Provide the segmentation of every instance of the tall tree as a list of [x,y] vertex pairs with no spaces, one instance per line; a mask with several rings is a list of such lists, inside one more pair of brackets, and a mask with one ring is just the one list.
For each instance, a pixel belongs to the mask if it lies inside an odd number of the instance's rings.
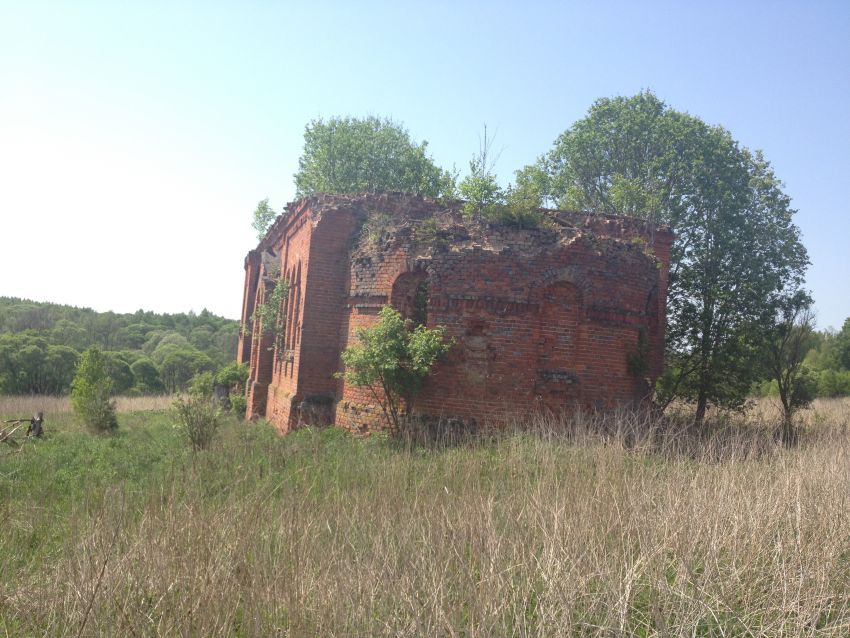
[[782,441],[787,445],[795,444],[796,438],[793,417],[795,410],[809,404],[816,394],[816,382],[803,366],[804,359],[814,343],[814,315],[811,309],[811,297],[802,291],[791,296],[781,305],[775,324],[766,332],[764,361],[769,375],[776,383],[783,411]]
[[671,366],[664,385],[667,396],[681,396],[696,403],[696,422],[702,422],[709,403],[732,407],[742,404],[753,377],[759,330],[754,328],[773,316],[786,291],[799,289],[808,261],[787,195],[762,154],[740,147],[726,130],[670,108],[649,91],[635,96],[599,99],[585,117],[559,136],[550,152],[541,158],[536,167],[524,169],[525,176],[546,188],[545,197],[559,206],[641,218],[670,225],[676,234],[671,257],[668,302],[668,362]]
[[310,122],[305,128],[303,153],[299,161],[299,169],[295,176],[297,195],[301,197],[323,192],[333,193],[372,192],[382,190],[407,192],[434,197],[443,196],[454,191],[454,176],[438,167],[427,154],[427,142],[415,143],[403,126],[389,119],[371,116],[364,118],[331,118],[326,121],[320,118]]

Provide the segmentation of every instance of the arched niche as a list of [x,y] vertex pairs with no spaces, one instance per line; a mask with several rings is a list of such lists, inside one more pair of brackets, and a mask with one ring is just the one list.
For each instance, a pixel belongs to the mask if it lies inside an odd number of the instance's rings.
[[428,303],[428,281],[426,273],[422,271],[413,271],[399,275],[393,285],[390,301],[391,305],[401,314],[404,319],[409,319],[416,325],[423,325],[427,323]]
[[537,349],[537,376],[535,392],[543,407],[554,412],[560,412],[570,409],[581,400],[581,390],[579,372],[577,364],[581,348],[581,327],[583,312],[583,295],[577,286],[567,281],[555,281],[545,286],[539,293],[539,317]]

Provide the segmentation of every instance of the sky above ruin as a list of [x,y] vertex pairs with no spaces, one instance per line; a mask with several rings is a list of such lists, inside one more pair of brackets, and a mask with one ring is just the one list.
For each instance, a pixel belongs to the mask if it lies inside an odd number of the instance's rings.
[[496,169],[503,183],[541,154],[600,97],[633,94],[649,88],[672,107],[724,126],[746,147],[763,149],[799,212],[796,218],[812,262],[807,282],[815,297],[819,328],[839,327],[850,314],[850,212],[846,193],[850,161],[850,2],[568,2],[534,3],[464,2],[380,3],[184,2],[0,2],[0,294],[122,312],[208,310],[237,319],[241,310],[244,254],[256,243],[250,220],[256,203],[267,196],[276,211],[292,198],[304,126],[315,117],[383,115],[404,123],[416,140],[427,140],[436,163],[465,171],[486,123],[501,153]]

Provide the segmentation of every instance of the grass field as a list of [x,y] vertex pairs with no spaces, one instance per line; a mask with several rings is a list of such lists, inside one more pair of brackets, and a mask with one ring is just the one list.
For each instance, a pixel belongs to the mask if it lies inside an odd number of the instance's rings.
[[[194,454],[181,439],[161,403],[124,406],[117,435],[93,438],[62,405],[45,406],[47,438],[15,448],[0,444],[0,635],[35,636],[849,636],[850,623],[850,401],[820,401],[802,416],[806,429],[796,450],[774,444],[770,423],[777,416],[764,404],[748,419],[717,417],[702,431],[627,415],[602,419],[581,418],[449,445],[416,445],[376,436],[361,440],[332,429],[305,429],[280,439],[268,425],[227,422],[212,449]],[[39,408],[26,400],[0,397],[0,417],[21,417]]]

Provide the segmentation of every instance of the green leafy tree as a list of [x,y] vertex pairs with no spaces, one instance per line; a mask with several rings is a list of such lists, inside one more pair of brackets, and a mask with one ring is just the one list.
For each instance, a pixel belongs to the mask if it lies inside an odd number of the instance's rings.
[[123,395],[133,387],[135,383],[135,378],[132,371],[131,366],[118,352],[103,352],[106,362],[106,370],[108,375],[112,381],[112,392],[116,395]]
[[68,392],[71,386],[80,357],[80,353],[74,349],[67,346],[59,345],[49,345],[47,348],[47,355],[46,364],[50,372],[50,385],[46,392],[50,394],[64,394]]
[[850,318],[846,318],[841,330],[835,336],[835,357],[837,365],[846,370],[850,370]]
[[516,197],[527,206],[537,208],[552,203],[549,194],[551,190],[549,174],[539,165],[531,165],[515,171],[515,181],[511,189]]
[[277,217],[277,213],[269,206],[269,199],[266,198],[258,203],[254,211],[252,226],[257,233],[258,242],[264,238],[269,228]]
[[166,330],[160,329],[149,331],[147,334],[145,342],[142,344],[141,349],[144,354],[152,355],[159,344],[166,335],[169,334]]
[[618,215],[628,215],[669,224],[676,234],[671,257],[668,302],[668,370],[659,395],[664,403],[677,395],[696,404],[696,422],[702,422],[709,403],[730,407],[742,405],[759,366],[754,365],[765,317],[774,317],[787,291],[798,289],[809,261],[793,219],[790,200],[762,154],[740,147],[725,129],[709,126],[696,117],[671,109],[654,95],[646,91],[635,96],[597,100],[588,115],[558,137],[551,151],[525,173],[546,189],[544,196],[561,206]]
[[46,339],[28,331],[23,333],[7,334],[0,334],[0,393],[15,394],[48,394],[59,395],[68,392],[80,354],[75,350],[66,346],[48,344]]
[[837,370],[829,368],[819,371],[817,376],[818,390],[818,396],[827,397],[833,397],[846,396],[850,395],[850,371],[844,370]]
[[493,138],[489,138],[485,125],[483,138],[480,142],[478,152],[471,160],[469,166],[469,172],[459,184],[459,191],[461,196],[465,201],[463,210],[466,216],[479,221],[483,218],[495,217],[497,209],[505,205],[505,193],[498,182],[494,169],[498,157],[493,157],[492,148]]
[[817,378],[802,364],[814,341],[814,317],[811,307],[811,299],[806,293],[800,292],[787,300],[781,307],[776,321],[766,333],[764,361],[769,375],[775,382],[783,409],[783,424],[781,432],[782,441],[787,445],[796,443],[797,435],[793,421],[794,411],[810,404],[817,391]]
[[835,338],[838,333],[831,329],[826,330],[815,332],[813,336],[813,347],[807,355],[805,361],[806,365],[815,370],[838,369],[837,359],[835,352]]
[[212,370],[214,364],[208,356],[192,347],[180,347],[176,345],[167,345],[161,349],[158,348],[160,377],[167,391],[171,393],[184,389],[192,378],[200,372]]
[[232,361],[219,370],[215,376],[215,383],[221,385],[227,386],[232,390],[244,388],[249,375],[249,370],[247,365],[238,363],[237,361]]
[[213,340],[214,331],[210,326],[202,325],[191,330],[188,336],[188,340],[193,346],[202,351],[206,351],[211,348]]
[[223,367],[215,374],[214,383],[218,385],[225,386],[229,389],[228,401],[230,408],[230,412],[240,418],[244,418],[247,406],[246,395],[246,385],[249,374],[249,369],[247,365],[238,363],[237,361],[232,361]]
[[26,388],[29,392],[43,393],[48,382],[47,357],[47,344],[43,339],[29,338],[18,352],[16,358],[19,366],[18,379],[21,388]]
[[99,345],[105,350],[112,350],[117,344],[117,340],[121,326],[121,321],[120,316],[113,312],[107,311],[108,312],[94,314],[88,317],[87,326],[91,338],[94,343]]
[[63,345],[73,348],[78,351],[85,349],[89,344],[86,337],[86,330],[71,320],[63,318],[58,320],[49,331],[49,338],[52,344]]
[[112,431],[117,428],[117,421],[114,402],[111,400],[112,382],[107,373],[107,359],[97,346],[92,346],[83,353],[75,376],[72,383],[71,401],[74,411],[90,429],[96,432],[105,432]]
[[295,176],[296,191],[299,197],[322,193],[345,193],[387,191],[400,191],[433,197],[445,196],[454,192],[454,176],[436,166],[427,153],[427,142],[416,144],[402,125],[390,119],[371,116],[364,118],[331,118],[326,121],[320,118],[310,122],[305,128],[303,153],[299,161],[299,169]]
[[159,372],[152,360],[147,357],[140,357],[130,366],[135,382],[135,390],[142,394],[156,394],[164,392],[165,388],[160,377]]
[[445,339],[445,329],[439,326],[429,330],[422,324],[411,330],[398,312],[390,306],[385,306],[379,313],[379,320],[373,327],[357,330],[358,344],[349,347],[341,354],[346,369],[342,375],[348,383],[360,387],[367,387],[381,408],[389,427],[396,432],[400,431],[403,419],[409,414],[414,399],[435,363],[448,352],[454,342]]
[[492,148],[493,138],[488,137],[486,125],[483,138],[480,143],[478,153],[470,160],[469,172],[459,184],[459,194],[465,200],[463,210],[465,216],[479,223],[483,221],[491,224],[521,228],[535,228],[539,226],[542,218],[539,209],[542,203],[543,193],[542,185],[539,181],[540,171],[535,172],[531,169],[524,169],[516,172],[516,182],[504,189],[499,184],[494,169],[498,157],[493,157]]
[[136,324],[127,325],[119,329],[116,340],[120,347],[124,348],[128,348],[136,350],[140,349],[146,340],[146,336],[153,328],[149,325],[136,323]]
[[205,371],[197,374],[192,378],[189,384],[188,389],[189,394],[192,395],[211,398],[213,396],[215,383],[215,375],[210,371]]

